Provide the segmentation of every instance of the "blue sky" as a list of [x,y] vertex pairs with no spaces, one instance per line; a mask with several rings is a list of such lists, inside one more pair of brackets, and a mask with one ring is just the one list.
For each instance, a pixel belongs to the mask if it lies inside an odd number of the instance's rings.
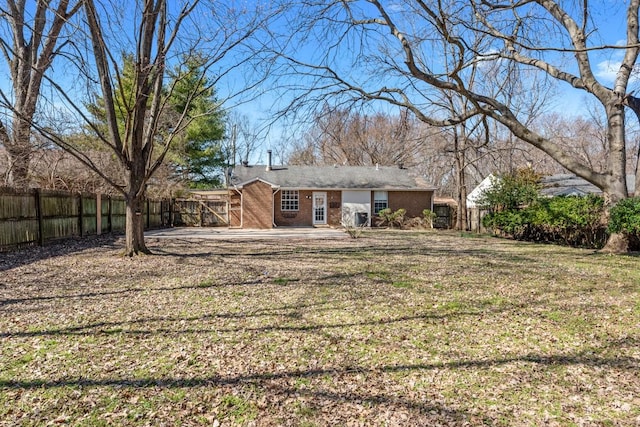
[[[612,45],[620,45],[625,43],[626,31],[626,2],[604,0],[599,2],[593,1],[589,3],[591,10],[591,19],[593,26],[598,32],[597,37],[592,38],[593,44]],[[560,112],[565,115],[576,115],[585,113],[586,100],[593,97],[583,91],[575,89],[565,83],[559,82],[556,87],[558,94],[549,101],[550,110]],[[593,69],[600,82],[611,87],[624,50],[608,49],[606,50],[595,50],[590,53]],[[282,102],[287,100],[286,93],[280,93],[281,97],[273,99],[273,94],[267,92],[263,98],[243,108],[252,113],[259,111],[267,111],[267,115],[272,102]],[[321,47],[312,45],[313,40],[306,40],[307,45],[300,44],[295,55],[299,58],[307,60],[318,56],[324,53]],[[349,67],[354,58],[336,54],[334,65],[345,69]],[[630,85],[630,91],[638,86],[637,79],[633,79]],[[575,65],[570,61],[567,69],[575,71]],[[305,80],[301,77],[291,84],[295,85]],[[386,76],[378,74],[377,76],[371,75],[375,79]],[[398,7],[401,2],[395,2]],[[275,140],[272,134],[271,140]]]
[[[257,94],[253,100],[238,104],[238,98],[227,104],[227,108],[234,108],[257,122],[271,119],[278,105],[287,102],[292,93],[286,90],[272,91],[274,82],[268,80],[265,85],[256,87],[251,93],[252,97]],[[590,5],[601,5],[593,8],[592,18],[596,25],[603,43],[613,45],[623,43],[625,34],[625,2],[604,0],[600,2],[591,2]],[[223,77],[218,86],[219,96],[224,97],[246,84],[257,74],[250,62],[243,63],[237,61],[237,57],[230,57],[220,64],[222,70],[231,64],[235,67],[233,72]],[[615,76],[616,68],[623,53],[622,49],[592,52],[594,69],[603,84],[611,85]],[[568,114],[576,114],[583,111],[587,94],[569,87],[565,84],[558,85],[560,95],[554,99],[554,110]],[[263,156],[267,148],[272,148],[283,138],[290,137],[290,132],[284,130],[283,124],[270,127],[270,133],[264,135],[264,145],[257,157]],[[109,17],[118,22],[124,18],[136,16],[131,2],[124,2],[129,6],[128,10],[119,9],[117,10],[105,9],[105,18]],[[309,59],[323,52],[320,47],[310,45],[301,47],[294,53],[304,59]],[[67,74],[68,69],[60,64],[56,64],[53,76],[62,81],[69,79],[68,86],[74,81],[74,74]],[[205,15],[196,17],[197,21],[201,23],[208,21],[207,28],[215,30],[215,22]],[[0,67],[0,87],[6,91],[7,70]],[[132,38],[126,30],[118,33],[120,42],[126,44],[131,42]],[[354,59],[344,56],[337,60],[341,66],[348,66]],[[235,2],[229,0],[216,3],[221,6],[241,5],[243,1]],[[286,31],[283,22],[292,17],[283,16],[276,30]],[[301,83],[304,79],[293,75],[288,83],[295,84]],[[125,28],[133,26],[135,20],[131,21]],[[637,87],[637,81],[633,81],[632,87]],[[170,2],[175,6],[179,2]]]

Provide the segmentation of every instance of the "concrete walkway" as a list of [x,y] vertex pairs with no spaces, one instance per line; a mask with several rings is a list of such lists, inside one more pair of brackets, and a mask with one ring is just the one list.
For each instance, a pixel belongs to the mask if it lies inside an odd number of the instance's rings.
[[168,239],[197,239],[220,240],[259,240],[282,239],[338,239],[349,238],[348,234],[342,230],[330,228],[318,228],[306,227],[294,228],[284,227],[266,230],[252,229],[231,229],[224,227],[177,227],[171,228],[145,231],[145,237],[151,238]]

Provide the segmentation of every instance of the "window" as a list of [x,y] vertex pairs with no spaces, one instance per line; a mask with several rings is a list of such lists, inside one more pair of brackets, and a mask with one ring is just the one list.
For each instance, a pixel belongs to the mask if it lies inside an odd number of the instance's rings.
[[374,194],[374,214],[378,214],[380,210],[382,210],[388,208],[388,195],[386,191],[375,191]]
[[282,190],[281,199],[281,211],[299,211],[299,195],[298,190]]

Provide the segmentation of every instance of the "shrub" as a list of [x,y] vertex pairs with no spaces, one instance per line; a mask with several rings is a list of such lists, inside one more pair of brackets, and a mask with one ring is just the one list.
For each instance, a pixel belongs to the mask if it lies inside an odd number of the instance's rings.
[[386,225],[392,228],[396,225],[401,228],[405,220],[406,210],[402,208],[395,211],[395,212],[388,208],[379,211],[377,216],[381,219],[378,224],[382,226]]
[[487,214],[482,220],[483,224],[486,228],[498,233],[514,237],[515,238],[520,238],[524,227],[527,222],[523,211],[517,210],[507,210]]
[[515,210],[535,202],[539,197],[538,193],[540,176],[530,169],[523,169],[510,174],[503,175],[493,180],[491,188],[487,189],[478,201],[478,205],[483,209],[492,211]]
[[598,196],[579,197],[575,196],[561,196],[552,198],[542,198],[522,209],[507,210],[488,214],[483,220],[483,224],[488,228],[505,235],[522,240],[559,243],[572,246],[599,248],[606,242],[606,230],[602,222],[604,210],[604,200]]
[[433,229],[433,223],[436,218],[437,218],[437,214],[429,209],[425,209],[422,211],[422,215],[426,223],[430,225],[428,226]]
[[601,247],[606,239],[606,230],[602,221],[604,213],[604,201],[601,196],[590,195],[585,197],[571,196],[561,196],[545,199],[541,199],[535,204],[527,208],[529,240],[540,241],[556,242],[571,246],[590,247]]
[[611,233],[625,233],[629,235],[640,235],[640,197],[634,197],[632,198],[628,198],[621,201],[611,208],[608,228]]

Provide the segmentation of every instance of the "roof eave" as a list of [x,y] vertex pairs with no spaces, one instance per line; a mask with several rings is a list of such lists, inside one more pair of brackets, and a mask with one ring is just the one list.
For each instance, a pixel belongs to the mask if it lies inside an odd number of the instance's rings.
[[259,181],[271,186],[273,189],[277,189],[282,187],[278,185],[265,180],[259,177],[256,177],[251,179],[234,185],[234,187],[238,189],[242,189],[245,186],[254,182]]

